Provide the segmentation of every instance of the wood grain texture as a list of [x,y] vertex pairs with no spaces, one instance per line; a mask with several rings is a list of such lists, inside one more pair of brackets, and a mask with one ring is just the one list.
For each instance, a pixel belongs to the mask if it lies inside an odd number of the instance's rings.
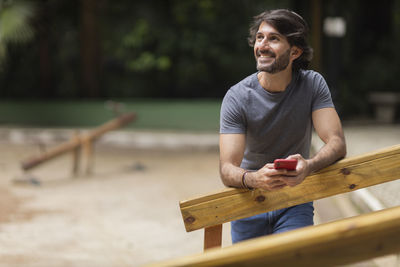
[[230,188],[211,194],[180,202],[180,207],[186,230],[191,231],[228,222],[266,212],[287,207],[323,198],[394,180],[400,178],[400,145],[396,145],[385,149],[354,157],[344,159],[307,177],[302,184],[295,187],[287,187],[278,191],[267,191],[259,190],[249,191],[245,189],[236,189]]
[[316,226],[312,226],[283,233],[248,240],[223,249],[211,249],[203,254],[195,255],[155,264],[151,266],[309,266],[336,266],[340,264],[348,264],[386,255],[400,252],[400,206],[384,210]]

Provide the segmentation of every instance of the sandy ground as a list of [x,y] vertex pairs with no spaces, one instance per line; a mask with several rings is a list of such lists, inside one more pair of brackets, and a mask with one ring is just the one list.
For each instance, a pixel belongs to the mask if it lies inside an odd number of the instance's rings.
[[216,151],[188,152],[139,151],[107,148],[97,148],[94,172],[91,176],[81,175],[75,178],[71,176],[71,155],[62,157],[39,167],[30,173],[33,183],[11,182],[16,179],[21,180],[22,174],[18,167],[19,160],[34,152],[38,148],[32,147],[2,144],[0,148],[3,152],[0,161],[1,174],[0,201],[0,262],[5,265],[20,266],[137,266],[150,262],[200,251],[202,246],[201,231],[186,234],[180,213],[178,202],[202,193],[207,193],[223,187],[218,178],[218,156]]
[[[0,266],[138,266],[166,259],[202,252],[203,231],[187,233],[184,228],[179,209],[178,201],[220,190],[223,186],[218,177],[218,153],[217,149],[201,150],[159,150],[113,147],[104,145],[96,147],[94,169],[92,176],[81,174],[76,177],[71,176],[72,156],[68,154],[45,164],[26,174],[22,173],[19,164],[21,160],[40,153],[40,148],[36,145],[1,143],[0,148],[0,246]],[[375,135],[367,133],[364,128],[355,128],[347,132],[349,147],[349,155],[359,154],[396,143],[400,133],[400,127],[391,130],[384,128],[373,131],[382,139],[376,139]],[[346,194],[338,197],[316,201],[316,219],[318,223],[356,215],[357,211],[350,206]],[[224,224],[223,246],[230,246],[229,224]],[[370,262],[358,266],[377,266]]]

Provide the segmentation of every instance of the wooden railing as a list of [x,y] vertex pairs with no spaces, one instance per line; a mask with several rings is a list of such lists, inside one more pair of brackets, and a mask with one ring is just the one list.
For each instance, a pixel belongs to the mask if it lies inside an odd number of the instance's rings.
[[239,243],[222,249],[211,249],[204,253],[163,262],[152,265],[161,267],[172,266],[271,266],[309,267],[332,266],[357,262],[395,253],[400,251],[400,207],[389,209],[345,219],[330,223],[307,227],[283,233],[257,238]]
[[[295,187],[289,187],[276,191],[250,190],[240,189],[228,189],[212,194],[180,202],[181,211],[187,232],[205,228],[204,248],[220,247],[222,236],[222,224],[231,221],[282,208],[288,207],[390,181],[400,179],[400,144],[388,148],[359,156],[344,159],[307,177],[302,184]],[[351,262],[400,251],[400,207],[377,213],[373,213],[356,218],[298,230],[283,234],[270,236],[244,242],[225,249],[202,255],[160,264],[160,266],[182,266],[203,265],[212,266],[245,264],[251,266],[260,262],[265,263],[280,262],[286,257],[298,266],[298,260],[303,259],[308,265],[312,259],[316,263],[306,266],[327,266],[332,264]],[[331,251],[332,257],[326,257]],[[355,237],[352,242],[349,237]],[[242,249],[245,253],[239,253]],[[393,245],[395,239],[397,244]]]

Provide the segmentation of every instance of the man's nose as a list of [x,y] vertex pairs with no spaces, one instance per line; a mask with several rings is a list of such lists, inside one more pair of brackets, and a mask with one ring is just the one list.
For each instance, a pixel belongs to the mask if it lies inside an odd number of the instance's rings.
[[267,38],[264,38],[261,42],[261,46],[267,48],[271,47],[269,46],[269,42]]

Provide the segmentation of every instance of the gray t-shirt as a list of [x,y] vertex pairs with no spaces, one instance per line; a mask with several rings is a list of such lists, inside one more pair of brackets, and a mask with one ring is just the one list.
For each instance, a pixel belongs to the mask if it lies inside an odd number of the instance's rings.
[[262,88],[258,80],[257,73],[252,74],[229,89],[224,98],[221,106],[220,129],[220,134],[246,134],[246,147],[241,167],[245,169],[256,170],[278,158],[284,158],[293,154],[300,154],[305,158],[309,157],[312,129],[312,111],[323,108],[334,107],[328,87],[324,79],[319,73],[309,70],[302,70],[293,73],[292,80],[284,92],[271,93]]

